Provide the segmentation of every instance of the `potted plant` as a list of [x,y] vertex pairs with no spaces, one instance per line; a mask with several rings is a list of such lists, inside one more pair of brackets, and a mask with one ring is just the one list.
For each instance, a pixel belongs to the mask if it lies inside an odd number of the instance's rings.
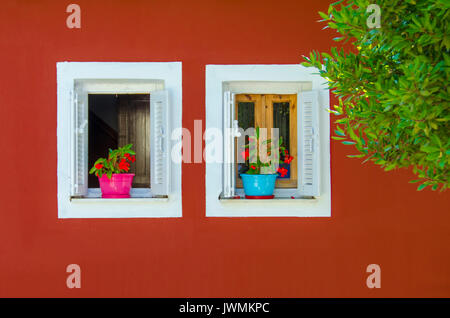
[[[240,153],[245,163],[240,174],[243,184],[246,199],[272,199],[277,177],[284,178],[288,175],[288,169],[280,164],[289,165],[294,158],[293,156],[290,156],[288,150],[282,146],[282,140],[281,136],[277,145],[274,144],[271,139],[260,141],[259,127],[256,128],[256,136],[250,136],[249,143],[244,145],[244,150]],[[261,149],[257,150],[262,145],[266,145],[267,156],[266,160],[262,161],[261,154]]]
[[98,158],[89,172],[91,174],[95,174],[98,178],[102,194],[102,198],[130,198],[130,191],[134,175],[131,173],[127,173],[130,169],[130,163],[135,163],[135,152],[131,149],[133,145],[129,144],[125,146],[114,150],[110,149],[109,150],[108,158]]

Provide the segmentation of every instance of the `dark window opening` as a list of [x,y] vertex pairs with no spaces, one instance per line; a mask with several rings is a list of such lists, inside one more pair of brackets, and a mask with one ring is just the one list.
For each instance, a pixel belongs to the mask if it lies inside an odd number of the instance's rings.
[[[137,188],[150,188],[150,94],[89,94],[88,105],[89,103],[89,149],[88,162],[90,169],[99,157],[107,157],[109,149],[115,149],[130,143],[133,143],[133,149],[136,153],[136,162],[131,165],[130,173],[135,173],[132,187]],[[94,175],[89,175],[88,184],[89,188],[99,188],[98,178]]]

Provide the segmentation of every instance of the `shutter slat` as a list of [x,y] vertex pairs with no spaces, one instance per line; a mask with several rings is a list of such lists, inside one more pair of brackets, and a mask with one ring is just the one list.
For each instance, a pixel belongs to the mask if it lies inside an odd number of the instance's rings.
[[152,92],[150,97],[151,135],[151,145],[150,149],[151,165],[151,186],[152,194],[158,196],[165,196],[169,194],[170,188],[170,172],[169,143],[169,118],[170,112],[168,100],[168,90]]
[[224,149],[223,156],[224,154],[223,173],[223,197],[233,197],[235,194],[235,165],[234,161],[235,155],[235,146],[234,125],[233,125],[235,118],[235,95],[229,91],[224,92],[223,109],[223,132],[224,144],[223,142]]
[[83,92],[80,88],[75,87],[71,94],[72,96],[73,117],[72,124],[72,136],[73,134],[72,155],[71,157],[73,162],[72,167],[72,187],[71,196],[83,196],[87,194],[88,190],[88,109],[87,94]]
[[308,196],[316,196],[320,195],[319,190],[320,186],[319,181],[320,166],[319,145],[318,98],[318,94],[316,91],[300,92],[298,97],[300,108],[298,122],[300,123],[299,128],[300,139],[302,152],[299,155],[300,163],[298,169],[300,178],[299,182],[301,195]]

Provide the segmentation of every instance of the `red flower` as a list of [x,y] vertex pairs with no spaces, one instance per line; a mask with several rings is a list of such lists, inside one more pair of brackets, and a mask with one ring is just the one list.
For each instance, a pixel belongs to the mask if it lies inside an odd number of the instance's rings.
[[254,170],[257,168],[253,165],[251,165],[250,168]]
[[285,177],[288,171],[286,168],[279,168],[278,167],[277,172],[281,174],[280,175],[281,177]]
[[284,163],[289,164],[291,163],[294,158],[295,157],[289,156],[291,155],[286,155],[284,161]]
[[242,156],[244,160],[247,160],[249,156],[249,149],[244,150],[246,151],[241,152],[241,156]]
[[95,167],[98,171],[99,170],[103,168],[103,164],[99,163],[95,165]]
[[284,151],[287,156],[288,154],[288,150],[286,148],[285,151]]
[[123,155],[125,156],[125,158],[130,161],[133,162],[135,162],[135,157],[134,155],[130,156],[131,155],[127,153]]
[[122,159],[119,163],[119,169],[121,170],[125,170],[123,171],[128,172],[130,167],[129,163],[124,159]]

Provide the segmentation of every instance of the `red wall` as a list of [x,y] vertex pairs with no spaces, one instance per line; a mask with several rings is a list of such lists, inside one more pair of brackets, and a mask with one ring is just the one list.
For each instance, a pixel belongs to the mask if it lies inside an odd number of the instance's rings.
[[[2,1],[0,13],[0,110],[0,136],[2,180],[0,186],[0,296],[37,296],[234,297],[337,297],[450,296],[450,226],[449,195],[428,191],[416,192],[415,185],[406,183],[414,177],[409,171],[384,172],[371,164],[361,165],[360,161],[344,157],[352,151],[337,142],[332,142],[332,218],[205,218],[205,207],[204,164],[184,164],[182,169],[183,219],[157,219],[57,220],[56,77],[56,61],[183,61],[183,126],[193,130],[194,119],[205,119],[205,64],[295,64],[312,49],[327,51],[332,44],[333,32],[321,30],[317,11],[327,9],[329,1],[229,0],[181,1],[159,0],[137,1],[75,0],[82,8],[82,30],[69,29],[65,26],[67,1]],[[82,289],[66,288],[66,266],[72,263],[80,264],[82,272]],[[372,263],[381,265],[381,289],[371,290],[366,287],[366,266]]]

